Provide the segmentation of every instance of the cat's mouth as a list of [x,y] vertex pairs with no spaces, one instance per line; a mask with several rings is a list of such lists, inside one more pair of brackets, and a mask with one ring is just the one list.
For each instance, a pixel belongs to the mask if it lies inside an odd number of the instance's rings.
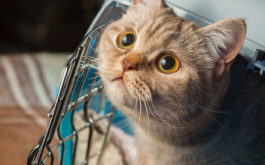
[[121,77],[117,77],[113,79],[112,78],[112,82],[118,82],[122,84],[123,85],[124,85],[124,81],[123,76],[119,76]]

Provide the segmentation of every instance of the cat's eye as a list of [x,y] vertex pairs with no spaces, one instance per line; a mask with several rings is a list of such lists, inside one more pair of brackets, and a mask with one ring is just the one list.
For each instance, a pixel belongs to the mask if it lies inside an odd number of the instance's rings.
[[158,69],[164,73],[172,73],[176,72],[179,68],[180,65],[179,62],[178,58],[175,56],[170,54],[166,54],[162,56],[158,59],[157,63]]
[[118,42],[117,40],[119,47],[121,47],[123,49],[129,50],[132,49],[135,43],[135,36],[133,32],[129,30],[128,30],[124,32],[118,36]]

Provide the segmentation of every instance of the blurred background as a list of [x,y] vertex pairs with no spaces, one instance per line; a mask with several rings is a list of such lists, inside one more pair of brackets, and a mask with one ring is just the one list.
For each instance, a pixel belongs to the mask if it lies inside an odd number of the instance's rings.
[[103,0],[69,0],[65,1],[61,0],[16,0],[10,1],[6,0],[1,2],[0,9],[0,53],[15,52],[34,52],[41,51],[64,52],[74,51],[92,20],[103,2]]
[[10,1],[6,0],[2,0],[0,4],[0,154],[0,165],[21,165],[27,163],[28,156],[32,148],[37,144],[47,127],[49,119],[47,115],[55,99],[56,89],[58,86],[63,67],[66,62],[67,57],[75,50],[102,4],[104,0],[14,0]]

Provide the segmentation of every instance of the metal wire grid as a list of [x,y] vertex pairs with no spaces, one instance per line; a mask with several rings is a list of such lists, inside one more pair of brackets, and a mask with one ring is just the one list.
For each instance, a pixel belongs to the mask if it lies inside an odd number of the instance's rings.
[[[82,165],[89,165],[89,159],[98,155],[97,164],[99,164],[113,118],[115,112],[114,108],[103,116],[100,117],[94,120],[88,114],[89,106],[93,97],[102,92],[103,86],[96,74],[96,55],[95,48],[97,44],[97,41],[103,29],[108,23],[106,23],[96,28],[86,35],[75,52],[68,61],[62,77],[57,98],[48,115],[50,119],[48,126],[44,135],[40,139],[38,144],[31,151],[28,158],[28,165],[42,165],[48,163],[49,159],[51,165],[56,164],[54,152],[60,148],[60,153],[59,164],[62,165],[64,164],[66,146],[65,143],[71,139],[73,139],[72,161],[71,164],[75,164],[76,154],[79,137],[78,133],[85,129],[89,129],[89,133],[87,141],[85,161],[84,159]],[[104,119],[108,119],[108,123],[104,136],[101,148],[98,152],[93,155],[90,154],[92,136],[94,131],[94,124]],[[66,114],[71,111],[71,124],[73,133],[64,138],[61,136],[60,126]],[[82,108],[86,124],[82,127],[77,129],[74,124],[74,115],[80,105]],[[55,139],[53,135],[58,135],[59,142],[52,146],[51,142]],[[105,107],[101,106],[101,110]],[[88,79],[89,83],[86,82]]]

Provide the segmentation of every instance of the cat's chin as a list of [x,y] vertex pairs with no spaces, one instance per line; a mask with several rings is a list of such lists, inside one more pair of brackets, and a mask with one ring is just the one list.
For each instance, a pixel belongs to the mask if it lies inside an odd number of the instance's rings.
[[105,87],[105,89],[110,100],[115,106],[119,108],[122,107],[128,107],[133,108],[134,104],[135,104],[136,100],[131,97],[127,88],[123,80],[122,79],[118,79],[109,83]]

